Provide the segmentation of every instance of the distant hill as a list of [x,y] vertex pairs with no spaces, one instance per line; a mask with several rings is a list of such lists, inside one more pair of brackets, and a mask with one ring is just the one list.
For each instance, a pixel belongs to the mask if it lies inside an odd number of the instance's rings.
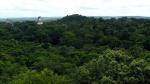
[[87,18],[88,17],[84,16],[78,14],[74,14],[72,15],[66,16],[61,19],[64,20],[76,20],[87,19]]
[[[19,22],[28,21],[37,21],[37,17],[24,17],[22,18],[0,18],[1,23],[2,22],[7,20],[7,19],[14,22],[18,22],[19,20]],[[45,21],[52,21],[62,18],[60,17],[42,17],[42,20]]]
[[[113,18],[118,19],[124,17],[130,18],[143,19],[150,19],[150,17],[142,16],[83,16],[78,14],[74,14],[72,15],[71,15],[63,17],[42,17],[43,21],[52,21],[60,19],[63,20],[69,20],[74,19],[72,20],[83,19],[87,19],[87,17],[101,18],[105,19],[109,19]],[[0,18],[0,22],[4,22],[7,20],[5,19],[9,19],[11,21],[16,22],[20,21],[18,22],[29,21],[37,21],[37,17],[23,17],[21,18]]]
[[[113,18],[118,19],[124,17],[130,18],[143,19],[150,19],[150,17],[144,16],[95,16],[93,17],[98,18],[109,19]],[[94,16],[89,16],[92,17]]]

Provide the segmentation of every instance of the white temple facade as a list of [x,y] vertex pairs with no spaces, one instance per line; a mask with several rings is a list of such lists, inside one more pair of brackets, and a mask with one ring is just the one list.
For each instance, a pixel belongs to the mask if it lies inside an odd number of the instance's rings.
[[42,25],[43,23],[41,16],[39,16],[37,22],[38,25]]

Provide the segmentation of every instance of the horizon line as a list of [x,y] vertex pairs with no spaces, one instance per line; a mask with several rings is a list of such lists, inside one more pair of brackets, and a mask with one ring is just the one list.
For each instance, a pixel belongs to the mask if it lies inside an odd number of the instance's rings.
[[[150,16],[134,16],[130,15],[130,16],[129,15],[125,16],[126,15],[121,15],[109,16],[110,15],[102,16],[103,15],[97,16],[99,15],[94,16],[90,16],[82,15],[83,16],[90,17],[150,17]],[[0,17],[0,19],[14,18],[36,18],[40,16],[18,16],[20,17]],[[43,18],[61,18],[66,16],[70,16],[71,15],[66,15],[64,16],[41,16]],[[73,13],[72,15],[74,15]],[[79,13],[79,15],[80,15],[80,14]]]

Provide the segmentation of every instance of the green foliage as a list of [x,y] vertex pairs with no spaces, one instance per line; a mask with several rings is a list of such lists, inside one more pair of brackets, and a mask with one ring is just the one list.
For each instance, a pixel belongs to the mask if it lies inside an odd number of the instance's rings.
[[106,76],[102,77],[102,79],[100,81],[101,84],[117,84],[111,77],[107,77]]
[[62,76],[54,75],[52,71],[47,69],[45,69],[39,73],[33,70],[32,71],[28,71],[22,74],[20,74],[13,79],[15,80],[13,80],[8,84],[71,84],[70,80],[68,79],[64,76]]
[[[78,84],[90,84],[95,81],[98,81],[98,83],[103,84],[118,84],[116,83],[123,84],[125,83],[130,84],[136,83],[134,84],[141,83],[149,83],[149,80],[145,79],[144,70],[144,68],[149,67],[143,59],[133,59],[132,56],[131,56],[124,52],[120,50],[115,51],[113,50],[107,50],[102,54],[104,55],[100,55],[99,58],[91,60],[91,61],[84,65],[80,67],[77,71],[75,76],[77,81],[78,81]],[[100,79],[102,80],[99,80]]]
[[46,22],[42,25],[38,25],[34,22],[30,21],[20,22],[13,22],[13,25],[0,22],[0,84],[150,84],[150,26],[150,19],[143,19],[127,18],[125,17],[117,19],[108,19],[88,17],[76,14],[75,15],[67,16],[59,20],[54,21]]

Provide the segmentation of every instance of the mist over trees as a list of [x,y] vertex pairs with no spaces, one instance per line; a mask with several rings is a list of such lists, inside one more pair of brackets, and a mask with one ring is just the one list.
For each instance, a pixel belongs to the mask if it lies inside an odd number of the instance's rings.
[[127,18],[125,17],[117,19],[108,19],[88,17],[83,16],[79,15],[71,15],[55,21],[46,22],[42,25],[37,25],[35,21],[15,22],[14,21],[13,25],[8,23],[0,23],[0,84],[150,84],[150,19],[145,19]]

